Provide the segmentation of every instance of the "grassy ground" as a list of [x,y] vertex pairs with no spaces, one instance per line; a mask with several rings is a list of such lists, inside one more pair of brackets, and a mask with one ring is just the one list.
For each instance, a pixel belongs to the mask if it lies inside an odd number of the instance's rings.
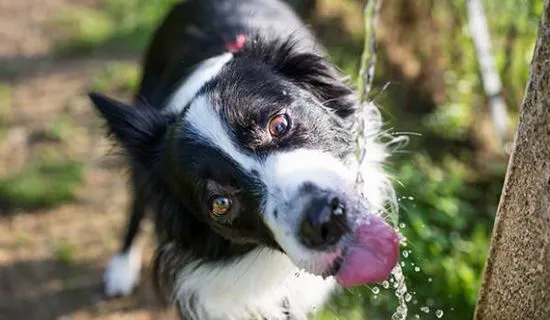
[[[125,216],[127,195],[123,167],[115,157],[107,156],[111,146],[102,136],[100,124],[84,94],[91,89],[112,89],[120,96],[128,95],[137,80],[136,64],[139,54],[130,52],[96,53],[79,56],[75,55],[77,45],[66,41],[82,28],[89,28],[95,33],[102,32],[99,26],[67,26],[68,20],[75,21],[76,15],[104,5],[99,1],[49,0],[45,1],[25,0],[16,1],[0,0],[0,28],[7,31],[0,35],[0,319],[155,319],[170,318],[170,313],[159,310],[149,282],[145,280],[133,297],[105,302],[101,295],[101,280],[103,268],[111,255],[117,248]],[[149,238],[145,235],[142,240],[148,248]],[[82,37],[93,39],[93,35],[83,33]],[[90,21],[96,21],[95,16],[89,16]]]

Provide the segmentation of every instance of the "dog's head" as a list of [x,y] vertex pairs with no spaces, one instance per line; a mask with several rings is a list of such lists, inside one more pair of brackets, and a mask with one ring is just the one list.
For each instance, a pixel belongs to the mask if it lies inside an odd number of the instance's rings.
[[353,166],[354,146],[350,123],[356,104],[355,96],[328,61],[323,57],[299,51],[289,42],[267,44],[252,40],[242,51],[232,54],[226,53],[203,62],[174,92],[163,107],[143,105],[131,107],[97,94],[90,95],[97,108],[108,123],[109,128],[132,159],[134,170],[147,177],[142,183],[152,198],[164,208],[159,214],[160,227],[168,239],[195,248],[194,254],[212,259],[259,245],[283,251],[299,267],[317,275],[334,276],[343,287],[374,282],[387,277],[398,258],[398,237],[393,229],[378,217],[380,189],[376,184],[381,173],[376,169],[371,176],[364,177],[372,186],[365,200],[354,188],[356,172]]

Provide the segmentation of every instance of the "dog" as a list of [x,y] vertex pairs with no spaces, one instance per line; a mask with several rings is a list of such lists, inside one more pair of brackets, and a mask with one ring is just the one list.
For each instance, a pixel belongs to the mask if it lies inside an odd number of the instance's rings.
[[[382,217],[394,192],[382,165],[387,153],[376,139],[381,121],[378,111],[366,112],[367,148],[364,164],[359,167],[355,155],[354,120],[359,111],[358,97],[340,72],[331,63],[312,33],[286,3],[276,0],[188,0],[175,5],[155,32],[145,57],[141,83],[131,106],[98,93],[90,93],[90,98],[106,124],[109,134],[122,149],[130,166],[132,193],[131,211],[122,249],[112,259],[104,275],[106,295],[129,295],[139,280],[141,253],[134,240],[147,208],[153,212],[157,247],[153,262],[153,278],[160,296],[176,307],[182,319],[305,319],[315,313],[339,287],[350,287],[378,282],[388,277],[399,257],[399,236]],[[355,187],[358,169],[366,181],[361,191]]]

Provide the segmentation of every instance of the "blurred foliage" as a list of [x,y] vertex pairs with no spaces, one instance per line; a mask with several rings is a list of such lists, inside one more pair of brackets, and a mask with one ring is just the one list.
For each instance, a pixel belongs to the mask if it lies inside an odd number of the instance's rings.
[[0,139],[4,137],[6,132],[6,125],[10,120],[12,116],[11,93],[11,89],[9,85],[4,83],[0,82]]
[[94,51],[129,53],[141,52],[148,42],[157,23],[167,11],[178,0],[104,0],[98,9],[83,7],[71,7],[61,13],[55,22],[61,30],[68,33],[62,40],[57,43],[57,53],[62,55],[87,54]]
[[8,210],[19,209],[34,209],[42,207],[51,207],[65,201],[74,199],[76,192],[76,186],[82,180],[83,170],[81,163],[70,160],[60,159],[53,157],[43,156],[34,163],[29,165],[18,172],[0,178],[0,207]]
[[140,78],[140,70],[138,65],[134,63],[125,63],[118,62],[114,63],[109,63],[99,75],[92,80],[91,90],[100,92],[111,91],[134,92],[138,89]]
[[58,142],[62,141],[66,141],[72,138],[72,134],[79,129],[75,122],[73,118],[65,114],[60,114],[62,115],[57,116],[54,120],[45,127],[43,134],[43,138],[49,141],[54,141]]
[[74,263],[75,259],[75,256],[78,250],[78,248],[72,244],[63,242],[64,243],[57,243],[55,247],[55,255],[59,261],[63,263],[68,265]]
[[[403,248],[402,264],[411,297],[408,303],[410,319],[436,319],[436,310],[443,312],[443,319],[471,319],[487,253],[494,216],[504,178],[506,158],[487,145],[488,138],[483,136],[484,119],[488,112],[468,23],[465,0],[449,1],[418,0],[414,1],[385,1],[382,19],[379,60],[373,92],[382,109],[391,131],[411,131],[421,135],[413,135],[407,153],[397,154],[390,168],[400,195],[402,231],[407,240]],[[88,54],[92,51],[142,53],[154,27],[175,0],[106,0],[96,9],[77,8],[63,13],[57,22],[70,32],[66,39],[57,45],[60,54]],[[500,1],[483,0],[489,24],[496,65],[503,81],[503,92],[509,107],[512,124],[523,95],[543,1],[504,0]],[[326,46],[334,62],[355,80],[362,44],[362,9],[359,0],[319,0],[315,13],[309,15],[309,21]],[[390,281],[378,285],[341,291],[320,315],[318,319],[389,319],[397,306]],[[111,64],[91,85],[98,90],[134,90],[139,76],[136,66]],[[388,81],[393,82],[383,94],[376,91]],[[14,178],[4,178],[0,186],[8,184]],[[32,169],[45,177],[40,166]]]
[[420,306],[426,306],[432,309],[437,308],[445,311],[446,319],[472,319],[480,278],[488,249],[490,232],[499,197],[502,179],[496,179],[483,189],[475,183],[475,173],[463,163],[449,156],[439,164],[429,160],[427,156],[419,154],[413,157],[413,161],[402,164],[396,175],[404,186],[399,193],[405,195],[401,199],[403,209],[401,231],[407,240],[407,245],[402,248],[404,255],[402,261],[410,290],[413,296],[411,308],[414,313],[420,313]]

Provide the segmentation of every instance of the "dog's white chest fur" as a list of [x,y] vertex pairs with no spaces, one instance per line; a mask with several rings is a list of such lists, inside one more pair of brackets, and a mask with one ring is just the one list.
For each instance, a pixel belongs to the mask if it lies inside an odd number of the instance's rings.
[[336,285],[332,278],[326,279],[301,271],[293,265],[286,255],[270,249],[256,249],[238,260],[230,263],[192,264],[185,267],[179,275],[175,294],[184,315],[192,319],[233,319],[237,320],[260,319],[281,320],[288,319],[288,311],[292,312],[292,319],[306,319],[309,313],[322,306]]

